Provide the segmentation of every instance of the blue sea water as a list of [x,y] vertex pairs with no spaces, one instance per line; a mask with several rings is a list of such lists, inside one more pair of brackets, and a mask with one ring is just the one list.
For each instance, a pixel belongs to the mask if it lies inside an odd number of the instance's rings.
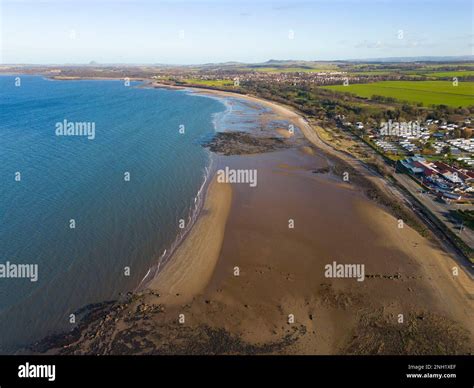
[[[38,264],[39,275],[37,283],[26,279],[0,278],[0,352],[10,352],[50,334],[71,329],[70,314],[88,304],[118,298],[120,293],[133,290],[151,267],[182,231],[178,225],[180,218],[188,223],[196,205],[196,196],[202,186],[212,156],[200,144],[214,133],[216,120],[227,109],[219,100],[192,95],[186,92],[143,88],[138,82],[126,87],[122,81],[56,81],[37,76],[21,76],[21,86],[15,86],[15,76],[0,76],[0,262]],[[83,136],[56,136],[56,123],[65,121],[88,122],[95,124],[95,137],[92,141]],[[15,172],[21,172],[21,181],[15,181]],[[70,219],[75,219],[76,228],[70,229]],[[185,135],[179,133],[180,125],[184,125]],[[130,267],[130,276],[125,275],[126,267]],[[131,181],[123,179],[128,171]]]

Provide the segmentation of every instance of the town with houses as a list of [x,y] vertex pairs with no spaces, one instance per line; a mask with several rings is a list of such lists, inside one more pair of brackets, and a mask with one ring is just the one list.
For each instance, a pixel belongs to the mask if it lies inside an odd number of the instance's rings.
[[[419,183],[422,187],[446,202],[471,203],[474,199],[474,139],[470,138],[472,132],[471,123],[471,118],[466,118],[462,123],[458,124],[429,119],[422,123],[413,122],[405,123],[384,123],[378,128],[365,128],[364,123],[360,122],[353,124],[349,122],[344,123],[345,128],[354,129],[359,133],[363,133],[366,141],[386,157],[396,162],[397,171],[407,173]],[[454,133],[461,133],[466,137],[456,137]]]

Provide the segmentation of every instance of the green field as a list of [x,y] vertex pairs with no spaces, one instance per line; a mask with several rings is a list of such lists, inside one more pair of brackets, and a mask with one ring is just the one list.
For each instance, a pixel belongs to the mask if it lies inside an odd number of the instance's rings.
[[426,69],[435,70],[437,69],[449,67],[451,71],[457,71],[459,70],[459,66],[465,67],[474,68],[474,63],[464,63],[461,65],[456,65],[448,66],[445,64],[428,65],[422,66]]
[[251,69],[260,72],[273,72],[278,73],[299,72],[323,72],[338,71],[338,69],[336,68],[316,68],[296,67],[258,67]]
[[397,74],[397,72],[396,71],[388,70],[374,70],[370,71],[360,71],[350,72],[349,74],[354,76],[361,75],[365,75],[369,76],[374,75],[374,76],[381,75],[386,75]]
[[384,81],[375,83],[361,84],[351,84],[347,86],[341,85],[325,86],[324,88],[337,91],[352,93],[361,97],[369,98],[375,95],[394,98],[401,101],[406,101],[416,103],[422,103],[426,106],[431,105],[444,105],[456,107],[474,105],[474,82],[459,82],[457,86],[453,86],[453,83],[448,81]]
[[443,72],[431,72],[433,73],[428,72],[423,74],[423,75],[435,77],[439,78],[444,77],[467,77],[465,76],[473,77],[474,75],[474,71],[447,71]]
[[188,84],[200,85],[214,87],[234,86],[234,81],[230,80],[209,80],[193,79],[189,78],[191,79],[185,79],[184,82]]

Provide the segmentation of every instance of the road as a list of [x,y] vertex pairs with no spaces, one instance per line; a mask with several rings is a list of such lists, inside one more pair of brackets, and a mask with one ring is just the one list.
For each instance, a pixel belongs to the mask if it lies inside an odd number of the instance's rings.
[[421,187],[407,175],[398,173],[394,174],[394,178],[414,196],[415,196],[433,213],[454,233],[466,243],[469,247],[474,248],[474,232],[470,229],[465,227],[461,229],[461,224],[452,218],[449,214],[450,210],[465,209],[473,209],[472,205],[467,205],[449,204],[438,202],[433,194],[429,193],[420,194]]
[[[337,157],[348,163],[360,173],[368,177],[379,189],[388,194],[399,199],[415,212],[415,213],[435,234],[438,238],[439,243],[443,246],[465,271],[471,279],[474,279],[474,266],[460,251],[455,244],[451,242],[450,238],[441,230],[431,218],[432,216],[418,205],[406,194],[376,171],[368,166],[363,162],[347,152],[341,151],[326,143],[318,134],[318,130],[313,128],[311,124],[304,118],[300,118],[300,128],[309,141],[329,154]],[[450,229],[455,231],[465,242],[469,241],[469,247],[474,241],[472,231],[465,229],[459,235],[459,225],[453,224],[451,220],[446,218],[449,208],[444,204],[438,203],[431,199],[427,198],[422,199],[420,202],[443,221]],[[417,198],[420,198],[420,186],[409,177],[403,174],[395,173],[393,175],[397,183],[406,189],[409,193]],[[364,144],[359,139],[358,143],[363,145],[376,157],[382,159],[372,149]],[[428,194],[423,194],[428,197]]]

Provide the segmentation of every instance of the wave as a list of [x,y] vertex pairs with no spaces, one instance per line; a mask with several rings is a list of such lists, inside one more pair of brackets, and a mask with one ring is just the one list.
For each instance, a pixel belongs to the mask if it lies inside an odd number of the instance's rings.
[[[187,236],[198,219],[204,204],[210,180],[214,173],[215,164],[215,160],[212,153],[208,150],[209,164],[204,168],[203,175],[203,180],[201,185],[197,192],[189,209],[186,225],[178,234],[168,249],[165,249],[153,265],[147,272],[136,288],[135,292],[145,289],[149,283],[157,276],[160,271],[172,257],[174,253]],[[231,114],[233,109],[231,104],[227,99],[211,96],[204,96],[218,100],[224,105],[225,110],[218,112],[212,114],[212,123],[214,128],[214,132],[219,132],[224,131],[224,124],[227,116]],[[195,96],[203,96],[195,94]],[[192,94],[192,91],[188,93]]]

